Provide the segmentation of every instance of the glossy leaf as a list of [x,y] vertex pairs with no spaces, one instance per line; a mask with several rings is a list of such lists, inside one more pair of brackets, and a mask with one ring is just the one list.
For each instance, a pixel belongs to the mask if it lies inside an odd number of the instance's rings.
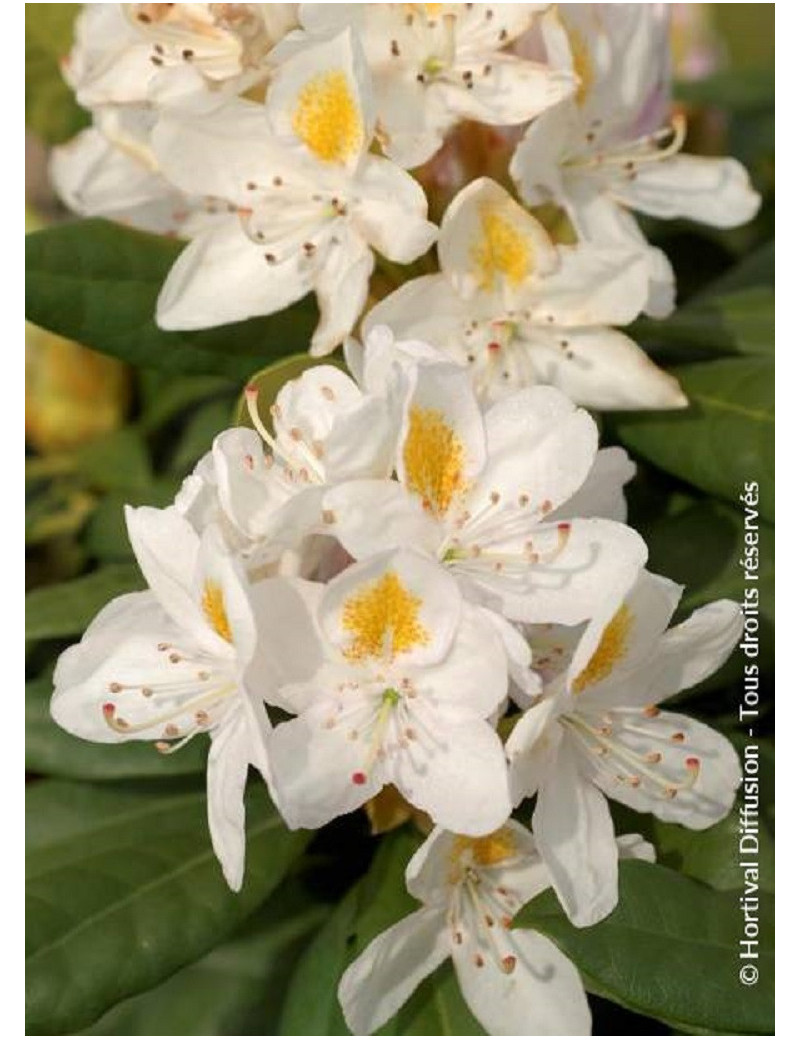
[[25,34],[25,75],[26,125],[51,145],[65,141],[90,121],[89,115],[78,106],[71,89],[65,82],[61,72],[60,63],[68,54],[72,43],[73,22],[82,5],[76,4],[37,3],[26,5]]
[[[671,347],[675,345],[715,353],[773,355],[775,340],[775,295],[773,286],[759,285],[724,293],[705,293],[677,310],[664,321],[644,320],[638,321],[631,331],[638,340],[649,347],[656,345]],[[658,356],[665,362],[669,360],[669,353],[663,352]]]
[[248,794],[248,866],[242,891],[236,895],[228,889],[212,851],[207,828],[204,788],[95,786],[43,780],[27,793],[27,1034],[70,1034],[92,1023],[107,1009],[129,995],[147,990],[222,941],[280,882],[308,839],[303,833],[288,831],[269,802],[263,783],[255,784]]
[[111,564],[87,575],[72,580],[35,589],[27,593],[25,600],[26,622],[26,639],[35,639],[65,637],[81,634],[98,611],[115,596],[144,588],[144,582],[137,567],[132,564]]
[[616,431],[623,444],[655,465],[703,490],[738,503],[745,483],[756,479],[760,484],[759,514],[770,520],[774,519],[774,363],[766,358],[749,357],[722,360],[679,367],[673,370],[690,399],[690,407],[684,411],[665,413],[641,413],[616,419]]
[[[281,1035],[351,1035],[344,1021],[337,999],[338,984],[347,965],[380,933],[420,905],[406,892],[404,876],[406,865],[419,843],[418,837],[407,828],[384,836],[369,872],[346,896],[304,954],[292,979],[281,1020]],[[449,961],[420,986],[401,1010],[376,1034],[389,1036],[486,1035],[465,1005]]]
[[169,270],[182,249],[182,243],[99,220],[84,220],[44,230],[26,237],[26,317],[38,325],[136,365],[157,368],[166,373],[211,373],[244,380],[258,365],[307,348],[316,318],[314,306],[308,300],[271,316],[194,332],[165,332],[155,325],[155,307],[158,294]]
[[62,730],[50,716],[49,705],[53,690],[51,677],[47,675],[25,684],[26,768],[28,772],[60,777],[100,781],[195,774],[204,772],[208,747],[207,739],[199,736],[177,754],[160,755],[150,743],[134,741],[118,744],[99,744],[83,740]]
[[192,1036],[243,1035],[273,1035],[277,1032],[279,1015],[287,982],[310,933],[326,916],[326,906],[312,902],[300,886],[284,883],[233,939],[220,945],[196,963],[185,968],[157,987],[120,1003],[84,1032],[85,1035],[169,1035]]
[[765,892],[761,894],[761,917],[759,981],[749,988],[739,981],[739,942],[744,933],[738,892],[721,893],[665,867],[636,861],[620,862],[620,900],[611,916],[592,928],[576,929],[568,922],[552,890],[544,893],[523,909],[514,922],[517,927],[530,927],[550,937],[577,966],[591,992],[692,1033],[773,1035],[774,942],[772,900]]

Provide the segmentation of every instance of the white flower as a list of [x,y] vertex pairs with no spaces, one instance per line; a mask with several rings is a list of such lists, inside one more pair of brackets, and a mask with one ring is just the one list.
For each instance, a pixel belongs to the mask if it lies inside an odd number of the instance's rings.
[[295,550],[309,534],[330,534],[321,503],[325,488],[356,478],[386,478],[393,468],[406,385],[397,364],[388,364],[375,393],[365,392],[339,369],[329,365],[316,365],[282,386],[270,411],[270,430],[264,424],[258,410],[258,392],[254,386],[246,389],[245,398],[255,429],[236,427],[222,432],[182,487],[175,504],[199,532],[212,522],[220,527],[231,550],[239,554],[250,570],[262,574],[262,564],[275,562],[288,550]]
[[426,340],[443,350],[451,359],[470,367],[479,399],[490,403],[522,387],[543,383],[555,385],[579,405],[606,409],[683,407],[687,402],[675,378],[661,371],[631,339],[608,325],[624,325],[634,320],[646,306],[650,265],[640,249],[611,245],[553,246],[545,229],[500,186],[488,178],[479,178],[458,193],[444,216],[438,246],[442,274],[424,276],[408,282],[371,309],[364,322],[365,335],[378,325],[387,325],[400,336]]
[[439,560],[457,578],[466,596],[513,620],[576,624],[591,618],[590,629],[599,635],[646,560],[646,548],[637,533],[621,524],[600,518],[551,521],[551,515],[580,489],[590,471],[597,452],[597,430],[592,418],[557,390],[547,387],[529,388],[501,400],[482,416],[467,372],[453,365],[419,364],[415,371],[416,384],[410,397],[396,462],[397,481],[351,481],[328,491],[322,500],[333,532],[356,560],[398,545],[419,548]]
[[102,610],[89,627],[80,643],[63,652],[56,667],[51,712],[56,722],[74,735],[97,742],[154,741],[158,750],[169,754],[199,733],[209,732],[212,741],[208,759],[208,820],[213,846],[230,888],[238,890],[242,883],[245,846],[243,792],[250,763],[270,782],[265,742],[269,724],[261,698],[269,686],[270,667],[260,657],[257,628],[259,586],[249,590],[238,565],[224,550],[213,527],[201,539],[175,509],[159,510],[144,507],[127,510],[129,537],[150,590],[118,597]]
[[742,621],[739,605],[723,599],[703,607],[679,625],[665,632],[682,590],[670,580],[644,572],[598,640],[555,628],[538,630],[533,638],[534,666],[548,682],[543,698],[519,720],[506,745],[512,771],[512,790],[516,799],[538,792],[532,827],[563,906],[575,925],[592,925],[612,910],[617,900],[617,854],[606,796],[633,808],[694,829],[704,829],[728,814],[742,775],[737,757],[728,741],[709,727],[680,714],[659,710],[657,703],[702,681],[721,665],[741,637]]
[[84,216],[101,216],[151,232],[193,234],[214,223],[218,213],[227,211],[225,205],[214,200],[187,196],[166,180],[150,145],[154,114],[143,107],[129,106],[120,108],[108,107],[96,111],[93,126],[82,131],[69,141],[53,150],[49,171],[55,190],[70,209]]
[[452,958],[461,991],[470,1010],[490,1035],[545,1036],[591,1034],[590,1012],[578,971],[551,940],[530,929],[511,929],[512,918],[528,901],[551,885],[530,833],[511,819],[493,834],[475,839],[435,829],[410,861],[405,875],[408,891],[425,905],[378,936],[348,968],[339,985],[339,999],[348,1025],[354,1035],[374,1034],[407,1000],[420,983],[448,958]]
[[369,79],[357,42],[348,30],[329,42],[303,50],[280,67],[271,84],[265,107],[240,100],[201,118],[163,116],[154,133],[154,148],[169,179],[184,190],[225,199],[239,212],[190,244],[173,267],[159,297],[157,319],[162,328],[179,329],[208,327],[281,310],[314,289],[322,317],[312,339],[311,352],[318,355],[332,351],[348,335],[365,302],[376,249],[395,262],[408,263],[426,251],[434,240],[437,228],[427,221],[425,193],[409,175],[390,162],[369,152],[375,124]]
[[267,71],[266,59],[272,47],[294,24],[296,4],[123,4],[97,3],[85,5],[76,23],[76,42],[64,68],[65,77],[76,92],[78,102],[85,107],[143,103],[165,105],[195,104],[199,97],[211,102],[247,89],[265,78]]
[[664,127],[668,48],[667,25],[657,4],[565,4],[541,19],[548,60],[557,67],[575,71],[581,84],[575,96],[533,122],[516,150],[510,170],[523,198],[533,205],[552,199],[565,208],[579,237],[604,245],[626,244],[647,252],[651,269],[651,292],[647,313],[664,317],[674,306],[674,275],[663,252],[649,247],[629,209],[664,218],[686,217],[721,228],[734,227],[751,219],[761,204],[742,165],[735,160],[679,155],[685,129],[680,119]]
[[442,824],[470,834],[483,834],[498,826],[510,813],[507,772],[501,742],[488,720],[506,696],[507,676],[503,643],[486,621],[484,611],[462,603],[456,582],[433,562],[409,550],[383,554],[348,568],[325,587],[298,582],[292,585],[308,604],[308,616],[287,639],[285,655],[306,671],[306,679],[279,687],[279,704],[300,716],[278,726],[271,735],[269,746],[277,803],[290,826],[314,828],[359,807],[391,782],[409,802]]
[[[549,6],[545,4],[307,4],[301,5],[300,22],[312,38],[338,32],[351,25],[360,37],[375,84],[378,136],[387,155],[406,168],[424,163],[440,148],[445,132],[463,118],[498,126],[523,123],[573,92],[575,80],[571,74],[518,58],[506,51],[507,46],[530,27],[538,14]],[[292,34],[275,54],[295,52],[298,34]]]

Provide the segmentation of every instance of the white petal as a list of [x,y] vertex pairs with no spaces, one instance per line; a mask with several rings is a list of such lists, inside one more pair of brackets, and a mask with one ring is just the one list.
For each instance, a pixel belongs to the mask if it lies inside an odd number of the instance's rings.
[[462,612],[461,597],[456,582],[441,566],[411,550],[402,549],[377,555],[350,567],[328,584],[321,600],[319,622],[328,640],[348,660],[376,663],[394,661],[407,666],[427,666],[441,661],[449,651],[458,628]]
[[611,815],[604,795],[582,775],[570,744],[566,741],[560,748],[557,760],[547,780],[540,785],[532,826],[543,858],[552,878],[553,886],[566,913],[575,927],[586,927],[598,923],[615,908],[618,898],[617,864],[618,854]]
[[[651,650],[647,652],[648,640],[639,637],[639,652],[618,675],[590,694],[592,704],[631,707],[646,707],[695,685],[714,673],[727,659],[741,637],[743,622],[740,605],[728,600],[716,601],[698,609],[684,622],[659,636],[658,627],[664,633],[668,609],[675,610],[679,596],[679,587],[673,586],[676,591],[669,595],[669,601],[664,608],[649,625]],[[654,578],[666,587],[672,585],[667,579],[646,575],[649,586],[655,587]],[[634,616],[645,614],[642,608],[631,603],[631,610]],[[644,594],[640,582],[638,595],[640,603]],[[651,599],[657,595],[655,591],[650,593]]]
[[729,158],[721,159],[683,155],[678,155],[668,159],[638,166],[635,179],[614,186],[614,194],[622,203],[653,216],[664,218],[684,217],[717,227],[726,228],[735,227],[750,220],[760,208],[760,197],[753,189],[746,170],[738,161]]
[[619,835],[616,840],[620,859],[636,859],[652,863],[656,862],[656,854],[654,846],[649,842],[645,840],[638,834]]
[[387,767],[393,782],[409,802],[429,814],[435,823],[453,832],[468,835],[482,835],[492,832],[507,820],[511,812],[506,761],[501,742],[488,722],[465,718],[465,714],[452,706],[433,709],[430,705],[419,704],[411,716],[418,734],[406,753],[395,757]]
[[[267,109],[272,128],[280,138],[299,141],[310,158],[326,165],[354,170],[371,139],[375,119],[370,77],[358,37],[348,28],[335,37],[303,47],[279,66],[271,82],[267,100]],[[330,121],[333,113],[337,121]]]
[[471,483],[484,466],[486,458],[486,437],[483,419],[471,385],[470,374],[450,364],[427,364],[417,367],[415,384],[401,436],[401,446],[397,463],[398,477],[407,489],[417,495],[426,509],[438,518],[461,510],[464,495]]
[[563,326],[626,325],[638,317],[646,302],[649,275],[647,259],[640,249],[631,249],[580,244],[575,246],[558,246],[559,267],[532,289],[530,297],[524,301],[531,311],[531,321],[550,322]]
[[561,163],[568,150],[570,140],[578,123],[577,109],[572,101],[567,101],[546,111],[530,124],[512,157],[509,169],[522,199],[530,205],[538,205],[553,199],[557,202],[562,202],[566,191],[562,178]]
[[588,475],[597,450],[597,427],[590,415],[582,409],[576,409],[570,400],[559,391],[546,387],[532,387],[517,392],[493,405],[485,415],[488,456],[487,464],[477,481],[467,503],[473,513],[496,493],[499,497],[496,522],[491,523],[491,516],[484,525],[488,541],[495,530],[499,535],[513,513],[530,515],[532,525],[541,516],[550,513],[578,490]]
[[427,201],[424,191],[414,179],[390,161],[377,156],[370,156],[359,173],[358,182],[359,197],[353,204],[353,219],[360,234],[377,250],[392,261],[405,264],[412,262],[428,250],[437,237],[438,228],[426,219]]
[[532,1036],[537,1037],[554,1035],[575,1036],[591,1035],[591,1017],[585,993],[577,970],[550,940],[533,931],[517,929],[509,933],[509,944],[517,958],[514,970],[506,975],[495,960],[485,956],[480,967],[476,963],[469,944],[453,945],[452,954],[461,990],[471,1011],[490,1035]]
[[174,507],[159,509],[144,506],[136,508],[126,506],[125,513],[128,535],[139,566],[156,598],[178,627],[191,634],[202,645],[207,645],[212,652],[220,648],[203,615],[193,586],[200,549],[200,540],[189,523]]
[[619,447],[600,448],[587,478],[579,490],[556,511],[553,518],[562,519],[581,517],[600,517],[624,523],[627,518],[627,506],[624,494],[624,486],[636,475],[636,467],[624,449]]
[[441,540],[441,528],[422,507],[417,496],[409,494],[401,485],[393,481],[362,480],[345,483],[327,492],[323,500],[323,509],[331,524],[330,529],[354,558],[359,559],[394,548],[413,547],[435,553]]
[[506,753],[509,763],[512,800],[515,805],[536,793],[540,786],[552,773],[563,736],[562,728],[555,724],[562,709],[559,697],[547,696],[525,712],[514,727],[506,742]]
[[257,636],[255,622],[247,590],[248,581],[242,565],[226,549],[219,529],[213,525],[203,532],[194,580],[194,596],[201,605],[206,626],[211,630],[206,642],[221,656],[234,651],[240,668],[246,667],[256,650]]
[[511,293],[520,291],[528,279],[547,274],[558,265],[558,255],[542,225],[516,202],[500,185],[485,177],[474,181],[461,191],[451,203],[443,219],[439,242],[439,257],[442,270],[460,296],[469,297],[479,290]]
[[[374,306],[364,319],[363,330],[365,337],[381,326],[387,326],[399,338],[413,338],[426,341],[437,349],[453,356],[453,350],[448,348],[452,341],[459,344],[463,327],[468,325],[473,316],[474,306],[457,295],[444,275],[436,274],[409,280]],[[463,361],[463,352],[459,346],[455,353],[455,360]]]
[[372,1035],[407,1001],[422,980],[434,971],[450,955],[445,916],[443,909],[425,908],[409,915],[376,937],[357,959],[346,970],[339,985],[338,996],[347,1023],[353,1035]]
[[212,737],[207,769],[208,803],[208,823],[213,847],[229,887],[236,892],[240,890],[243,878],[245,854],[245,815],[243,798],[249,763],[249,738],[246,719],[243,713],[237,711]]
[[[350,739],[351,726],[359,725],[358,718],[341,722],[336,720],[336,702],[320,690],[314,704],[302,716],[276,726],[268,738],[268,752],[272,773],[275,798],[282,815],[291,828],[317,829],[337,817],[353,811],[379,792],[386,782],[381,762],[369,763],[367,746],[361,733],[361,739]],[[368,718],[365,701],[364,722]],[[329,720],[336,721],[335,726],[328,725]]]
[[495,612],[476,607],[485,623],[493,627],[500,638],[505,649],[510,681],[509,696],[523,709],[529,707],[536,698],[541,694],[542,684],[540,677],[531,668],[532,657],[531,648],[519,629]]
[[279,263],[270,264],[266,261],[264,251],[245,235],[238,217],[233,218],[200,235],[185,248],[171,269],[158,298],[156,319],[159,327],[168,330],[187,330],[212,327],[282,310],[305,295],[312,287],[311,270],[298,253]]
[[[574,89],[574,80],[571,75],[509,54],[494,53],[483,67],[490,66],[490,73],[484,74],[482,69],[475,69],[469,90],[466,83],[449,81],[440,86],[444,104],[455,116],[474,120],[492,125],[505,126],[523,123],[556,105],[570,95]],[[472,72],[474,67],[468,58],[462,64]]]
[[304,710],[309,704],[289,701],[280,692],[284,686],[309,682],[325,661],[323,641],[316,624],[316,615],[324,586],[297,578],[275,577],[259,582],[250,587],[250,596],[258,630],[258,642],[247,676],[249,688],[266,702],[277,704],[293,712]]
[[342,233],[338,245],[332,239],[324,259],[317,264],[314,281],[320,313],[320,319],[312,337],[310,352],[313,356],[322,356],[331,352],[342,343],[352,330],[366,302],[370,275],[374,266],[374,255],[361,237],[351,233]]
[[[660,819],[681,824],[693,829],[705,829],[725,817],[732,807],[742,776],[742,770],[736,753],[727,739],[708,726],[680,714],[661,712],[656,718],[635,710],[611,709],[608,714],[612,722],[612,741],[624,749],[625,759],[617,759],[612,752],[600,761],[596,755],[588,758],[587,763],[593,770],[593,780],[607,795],[640,812],[651,812]],[[620,782],[618,774],[640,776],[641,783]],[[648,763],[647,756],[661,755],[657,763]]]

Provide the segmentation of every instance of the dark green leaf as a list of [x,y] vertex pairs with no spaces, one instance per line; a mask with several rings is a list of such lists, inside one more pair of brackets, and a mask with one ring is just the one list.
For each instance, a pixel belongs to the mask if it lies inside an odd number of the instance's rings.
[[26,614],[26,639],[38,639],[70,636],[82,633],[97,612],[110,601],[113,597],[142,588],[144,584],[138,568],[133,565],[117,564],[104,567],[88,575],[65,582],[36,589],[26,594],[25,606]]
[[740,290],[756,287],[774,287],[775,277],[775,243],[773,239],[746,255],[739,263],[715,280],[703,290],[702,297],[726,295]]
[[180,484],[175,478],[157,478],[141,490],[122,493],[111,492],[103,497],[88,520],[83,537],[83,543],[89,553],[103,563],[109,563],[133,559],[133,552],[128,538],[124,513],[124,505],[165,507],[171,504]]
[[[694,831],[676,824],[668,823],[654,819],[651,839],[656,847],[659,862],[720,890],[741,892],[743,884],[742,873],[736,852],[738,848],[740,819],[738,806],[723,820],[704,831]],[[769,832],[762,826],[759,838],[759,885],[764,892],[774,893],[774,842]]]
[[722,70],[711,76],[689,82],[683,82],[677,85],[676,94],[679,99],[694,104],[713,105],[743,112],[773,108],[775,97],[775,79],[774,68],[744,68]]
[[663,469],[703,490],[738,503],[745,483],[754,480],[760,483],[759,510],[763,517],[774,520],[774,363],[766,358],[749,357],[723,360],[680,367],[674,370],[691,402],[685,411],[666,413],[641,413],[617,417],[615,423],[618,436],[626,446]]
[[231,424],[231,404],[229,399],[221,399],[208,402],[200,407],[191,417],[177,441],[170,462],[170,469],[178,475],[184,475],[192,469],[202,455],[211,450],[213,439]]
[[122,1002],[107,1013],[92,1027],[84,1031],[86,1035],[168,1035],[191,1036],[242,1035],[273,1035],[277,1032],[280,1009],[289,977],[310,932],[320,924],[327,912],[324,906],[310,902],[308,896],[297,885],[284,884],[232,940],[221,945],[196,963],[185,968],[156,988]]
[[628,1008],[695,1033],[710,1031],[714,1035],[740,1034],[773,1035],[774,941],[774,912],[772,898],[761,893],[759,980],[753,987],[740,984],[739,942],[745,934],[738,893],[721,893],[664,867],[637,861],[622,861],[620,867],[618,908],[606,919],[592,928],[576,929],[568,922],[552,890],[540,895],[517,916],[516,926],[533,928],[551,938],[578,967],[589,990]]
[[27,1029],[29,1034],[70,1034],[92,1023],[107,1009],[127,996],[149,989],[220,942],[278,885],[308,839],[303,833],[288,831],[269,802],[263,783],[253,786],[247,797],[249,867],[242,891],[236,895],[227,888],[212,850],[207,828],[205,791],[163,787],[97,786],[44,780],[29,789],[27,803]]
[[63,79],[59,62],[68,55],[71,46],[74,20],[82,4],[35,3],[26,5],[25,44],[25,63],[26,125],[49,143],[55,144],[65,141],[90,121],[88,115],[76,103],[72,91]]
[[140,373],[141,395],[143,399],[143,410],[138,422],[139,428],[146,433],[151,433],[166,423],[180,416],[190,408],[204,402],[210,398],[231,392],[235,389],[236,383],[221,377],[208,375],[166,377],[162,371],[154,370],[146,370]]
[[76,455],[77,470],[93,487],[106,491],[137,491],[149,487],[153,480],[153,475],[149,457],[141,434],[132,427],[125,427],[105,435],[82,448]]
[[155,305],[161,287],[183,244],[167,238],[146,234],[100,220],[85,220],[44,230],[26,237],[26,316],[35,324],[137,365],[157,368],[166,373],[211,373],[244,380],[261,364],[307,348],[316,318],[314,306],[308,300],[271,316],[195,332],[165,332],[155,325]]
[[[687,347],[696,353],[700,350],[713,353],[773,355],[775,339],[775,304],[774,287],[761,285],[748,287],[724,293],[705,294],[675,311],[667,320],[659,321],[641,319],[631,330],[632,335],[647,346]],[[664,352],[659,355],[660,360],[667,361],[670,355]]]
[[208,747],[206,738],[198,737],[178,753],[167,755],[159,754],[150,743],[133,741],[120,744],[98,744],[75,737],[60,728],[51,718],[49,708],[53,687],[50,675],[25,684],[26,770],[33,773],[99,781],[191,774],[204,771]]
[[[346,967],[380,933],[420,905],[406,893],[404,870],[420,841],[409,828],[384,836],[369,872],[348,894],[307,949],[292,979],[281,1020],[281,1035],[350,1035],[341,1013],[337,997],[338,984]],[[439,1035],[486,1035],[464,1003],[449,962],[423,983],[405,1005],[376,1035],[434,1036]]]

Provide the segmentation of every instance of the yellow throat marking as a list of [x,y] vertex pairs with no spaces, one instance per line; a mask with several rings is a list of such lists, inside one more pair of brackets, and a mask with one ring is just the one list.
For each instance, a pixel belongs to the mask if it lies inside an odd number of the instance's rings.
[[396,572],[388,570],[381,578],[368,584],[345,601],[342,619],[343,629],[353,637],[343,656],[352,661],[360,661],[367,657],[383,658],[388,652],[390,657],[430,643],[429,633],[419,620],[419,611],[422,600],[407,589]]
[[594,79],[594,71],[591,50],[583,37],[574,29],[565,29],[572,54],[573,70],[579,81],[574,97],[575,102],[580,106],[584,104],[587,96],[593,85]]
[[627,651],[630,632],[634,617],[628,606],[622,605],[604,630],[601,640],[588,663],[574,681],[572,688],[573,694],[579,694],[588,687],[596,684],[608,677]]
[[504,277],[512,287],[518,287],[533,271],[533,252],[531,244],[506,216],[501,214],[496,207],[484,206],[480,214],[482,236],[470,252],[476,266],[481,288],[487,290],[492,288],[497,276]]
[[363,131],[358,104],[343,70],[330,70],[312,77],[299,92],[292,119],[293,130],[316,157],[325,162],[342,164],[359,153],[363,144]]
[[476,838],[458,835],[454,839],[451,855],[452,873],[451,880],[457,881],[463,868],[470,865],[481,867],[491,867],[506,861],[518,853],[514,833],[505,826],[488,835]]
[[208,622],[221,638],[232,644],[232,633],[224,602],[222,589],[219,584],[207,578],[204,584],[202,599],[202,610]]
[[438,515],[445,513],[455,497],[464,491],[466,487],[464,476],[465,452],[463,444],[440,410],[412,407],[409,416],[409,428],[403,449],[403,457],[407,487],[421,497],[424,508]]

